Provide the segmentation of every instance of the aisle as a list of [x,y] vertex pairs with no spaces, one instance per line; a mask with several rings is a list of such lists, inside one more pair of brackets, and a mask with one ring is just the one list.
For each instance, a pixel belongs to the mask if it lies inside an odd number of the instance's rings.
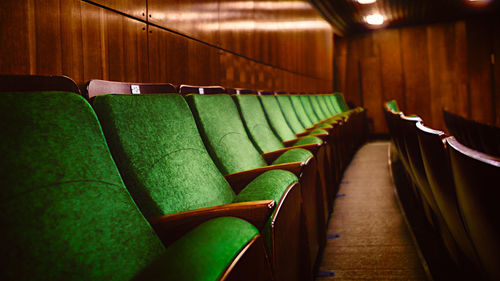
[[387,160],[389,142],[379,142],[368,142],[359,150],[346,170],[336,199],[333,213],[329,223],[328,230],[329,237],[321,265],[319,270],[332,272],[336,275],[329,277],[318,277],[316,281],[331,280],[427,280],[425,273],[420,263],[417,252],[395,198]]

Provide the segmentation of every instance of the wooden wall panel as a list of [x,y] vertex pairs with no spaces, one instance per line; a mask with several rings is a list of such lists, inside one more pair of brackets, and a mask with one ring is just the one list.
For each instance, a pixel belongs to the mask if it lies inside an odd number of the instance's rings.
[[282,86],[294,91],[332,90],[333,68],[333,35],[332,30],[307,1],[277,1],[257,0],[253,1],[151,0],[97,0],[93,1],[73,0],[2,0],[0,4],[1,21],[0,34],[3,42],[0,46],[0,73],[68,75],[82,85],[90,79],[103,79],[142,82],[165,82],[197,84],[224,84],[225,80],[240,87],[282,90]]
[[384,100],[382,89],[380,65],[380,61],[378,57],[370,57],[361,61],[361,77],[362,91],[364,96],[369,96],[369,98],[364,99],[364,106],[367,110],[367,117],[371,120],[369,125],[373,124],[372,132],[382,132],[387,131],[385,120],[379,116],[383,115],[382,104]]
[[[494,80],[495,82],[493,86],[494,88],[494,94],[493,96],[495,100],[494,104],[495,108],[495,117],[496,115],[495,125],[500,127],[500,36],[495,36],[494,39],[493,61],[494,65],[493,67],[494,75]],[[496,19],[494,22],[494,30],[500,30],[500,19]]]
[[219,1],[189,0],[148,0],[148,21],[158,25],[206,42],[215,45],[219,45]]
[[[143,20],[146,20],[146,16],[147,0],[92,0],[90,1],[110,8]],[[65,1],[60,1],[63,2]]]
[[492,38],[489,24],[480,20],[472,20],[467,23],[467,45],[469,77],[469,86],[470,96],[469,100],[470,108],[470,118],[478,121],[487,123],[494,122],[495,118],[492,113],[491,105],[492,105],[491,87],[492,83],[491,70],[491,54]]
[[399,30],[395,29],[386,29],[388,30],[383,30],[376,34],[375,39],[380,57],[380,63],[381,85],[383,100],[386,101],[394,99],[398,101],[399,104],[404,104],[404,98],[402,66],[402,55],[400,41],[401,39]]
[[[422,117],[427,126],[446,131],[442,115],[442,107],[461,115],[482,122],[500,124],[499,110],[500,106],[500,72],[498,64],[491,64],[491,53],[500,55],[500,40],[497,33],[500,26],[500,19],[486,18],[477,19],[376,31],[335,40],[335,73],[336,89],[344,92],[347,99],[357,104],[362,104],[369,109],[369,116],[374,118],[374,133],[387,133],[387,129],[378,122],[385,119],[376,105],[394,98],[406,114],[416,114]],[[376,79],[377,70],[380,75],[380,81]],[[380,68],[376,70],[377,60]]]
[[428,110],[421,110],[428,108],[431,102],[429,80],[429,70],[426,27],[420,26],[418,27],[412,27],[403,29],[401,34],[402,38],[403,62],[403,69],[406,103],[403,108],[407,114],[418,114],[420,117],[428,122],[432,122],[432,116]]

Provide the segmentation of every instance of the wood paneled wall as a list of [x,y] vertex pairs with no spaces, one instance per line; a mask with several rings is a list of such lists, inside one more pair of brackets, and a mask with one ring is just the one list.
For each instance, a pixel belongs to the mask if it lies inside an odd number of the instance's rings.
[[170,82],[176,84],[218,85],[256,89],[315,92],[333,90],[333,33],[331,28],[311,6],[307,1],[290,1],[170,0],[99,0],[93,1],[71,0],[1,0],[0,5],[0,74],[16,74],[67,75],[81,85],[91,79],[144,82]]
[[500,58],[500,26],[498,18],[484,18],[454,22],[380,30],[370,33],[335,39],[335,89],[344,92],[347,99],[368,109],[368,115],[373,121],[373,133],[387,133],[382,107],[382,103],[395,98],[404,112],[421,116],[427,125],[438,129],[445,130],[442,114],[443,107],[460,115],[482,122],[500,125],[500,70],[498,64],[492,64],[492,56]]

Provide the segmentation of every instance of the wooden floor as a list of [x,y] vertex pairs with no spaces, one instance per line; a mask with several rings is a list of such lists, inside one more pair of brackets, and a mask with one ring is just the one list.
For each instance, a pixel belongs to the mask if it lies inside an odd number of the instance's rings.
[[344,174],[329,224],[328,230],[329,238],[323,255],[320,270],[333,272],[334,276],[322,277],[317,276],[316,281],[331,280],[427,280],[416,249],[404,219],[394,195],[394,188],[389,171],[388,162],[388,150],[389,142],[378,141],[365,144],[357,153]]

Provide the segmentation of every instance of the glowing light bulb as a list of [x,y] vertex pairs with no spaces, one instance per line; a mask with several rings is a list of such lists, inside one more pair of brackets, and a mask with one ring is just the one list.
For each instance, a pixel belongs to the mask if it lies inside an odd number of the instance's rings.
[[365,17],[365,20],[368,24],[373,25],[380,25],[384,23],[384,18],[381,14],[375,13],[377,14],[372,14]]
[[376,2],[376,0],[355,0],[360,4],[371,4]]

